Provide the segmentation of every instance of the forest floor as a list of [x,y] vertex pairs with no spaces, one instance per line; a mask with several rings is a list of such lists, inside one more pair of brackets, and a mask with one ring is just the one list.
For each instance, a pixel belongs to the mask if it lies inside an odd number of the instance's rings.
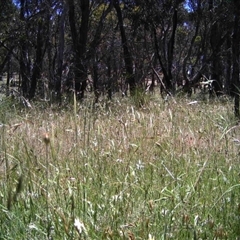
[[0,102],[0,239],[149,239],[240,239],[240,168],[239,159],[240,127],[234,118],[232,101],[227,99],[217,100],[188,99],[182,98],[163,100],[158,96],[148,96],[139,106],[138,99],[116,99],[109,103],[102,102],[95,108],[87,100],[79,105],[74,99],[72,104],[61,108],[37,103],[30,109],[21,108],[9,98]]

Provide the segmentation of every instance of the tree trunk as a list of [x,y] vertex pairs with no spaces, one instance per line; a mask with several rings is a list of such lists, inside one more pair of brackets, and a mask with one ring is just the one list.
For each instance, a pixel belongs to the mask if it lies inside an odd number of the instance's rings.
[[[227,51],[226,58],[225,75],[225,93],[230,94],[228,95],[234,96],[233,91],[233,89],[231,75],[232,59],[231,60],[232,56],[230,51]],[[231,49],[231,39],[230,35],[229,35],[226,42],[226,49]]]
[[[12,47],[6,50],[8,51],[5,57],[0,65],[0,76],[2,76],[5,65],[9,62],[9,60],[11,57],[14,47]],[[0,80],[1,82],[1,78]]]
[[238,119],[240,116],[239,108],[240,104],[240,100],[239,98],[240,90],[239,71],[239,65],[240,49],[239,45],[240,39],[239,22],[240,12],[239,7],[240,9],[240,5],[238,0],[234,0],[235,9],[234,18],[234,26],[232,40],[232,56],[233,60],[232,73],[232,81],[234,85],[234,109],[235,115]]
[[[162,81],[165,86],[165,91],[169,93],[172,93],[174,89],[173,87],[172,78],[172,69],[174,53],[175,39],[176,32],[178,20],[178,7],[181,1],[174,1],[173,12],[171,22],[171,27],[170,27],[161,35],[161,39],[158,39],[157,35],[157,31],[155,27],[153,25],[153,29],[154,41],[157,57],[163,73],[163,81]],[[162,87],[161,92],[163,89]],[[168,32],[171,31],[170,33]]]
[[31,85],[28,98],[30,99],[34,98],[36,90],[37,85],[37,81],[39,80],[41,76],[42,66],[42,62],[44,54],[43,45],[44,47],[43,38],[43,33],[42,28],[43,30],[43,23],[41,18],[38,22],[37,42],[36,57],[36,59],[34,65],[33,72],[31,80]]
[[[24,97],[27,97],[28,95],[29,86],[30,84],[28,76],[29,76],[30,70],[27,63],[28,62],[27,57],[28,48],[27,47],[26,36],[25,36],[21,38],[20,43],[21,48],[20,49],[20,73],[22,81],[22,87],[21,85],[22,91],[22,93]],[[25,22],[25,0],[21,0],[20,3],[20,19],[24,24]]]
[[[212,52],[211,69],[211,80],[214,80],[212,85],[212,89],[210,89],[210,96],[213,96],[214,94],[217,96],[219,96],[222,91],[222,85],[220,77],[220,72],[221,68],[220,65],[220,61],[219,54],[221,46],[219,43],[221,37],[219,33],[220,30],[217,22],[216,22],[212,25],[211,30],[210,40]],[[210,9],[210,12],[214,10]]]
[[95,104],[98,103],[100,94],[99,87],[99,82],[98,84],[99,80],[98,82],[99,78],[98,69],[98,63],[96,59],[96,56],[93,64],[93,84],[94,92],[95,100]]
[[183,68],[182,72],[183,74],[183,78],[185,81],[185,85],[183,87],[184,91],[188,93],[188,96],[191,96],[192,94],[192,86],[191,86],[189,77],[187,75],[187,62],[189,59],[192,53],[192,48],[193,50],[194,43],[198,34],[200,22],[201,21],[197,20],[196,25],[194,36],[192,37],[190,45],[186,55],[184,59],[183,60],[183,64],[182,68]]
[[57,64],[57,73],[55,85],[55,90],[57,94],[57,98],[61,103],[61,92],[62,80],[63,62],[63,57],[65,40],[64,36],[65,28],[65,23],[66,7],[65,3],[62,4],[64,4],[62,13],[60,18],[59,29],[59,43],[58,47]]
[[10,84],[11,70],[10,72],[11,65],[10,67],[11,63],[10,64],[11,60],[9,57],[7,67],[7,75],[6,90],[6,96],[9,96]]
[[111,74],[112,70],[111,62],[111,58],[110,55],[107,59],[107,67],[108,65],[107,74],[108,79],[107,84],[107,88],[108,100],[112,100],[112,89],[113,91],[112,87],[113,83],[112,81],[113,81]]
[[86,55],[86,49],[88,33],[89,28],[88,23],[89,25],[90,5],[89,0],[84,0],[80,1],[81,15],[81,24],[78,32],[75,24],[77,21],[75,17],[75,10],[74,1],[72,0],[68,0],[69,8],[69,22],[71,30],[73,45],[75,56],[75,91],[77,95],[77,98],[80,99],[84,98],[84,94],[86,87],[87,76]]
[[165,78],[165,84],[167,89],[172,91],[173,90],[172,77],[172,72],[173,56],[174,52],[175,36],[177,25],[178,17],[178,12],[177,7],[179,6],[175,6],[175,7],[172,19],[172,31],[171,36],[168,43],[168,50],[167,67],[167,75]]
[[128,44],[124,27],[122,14],[121,9],[119,4],[119,0],[114,0],[114,7],[117,13],[117,15],[119,23],[120,30],[122,43],[124,58],[125,65],[126,71],[126,82],[129,86],[131,96],[135,94],[136,86],[135,80],[133,72],[133,65],[132,56],[129,50]]

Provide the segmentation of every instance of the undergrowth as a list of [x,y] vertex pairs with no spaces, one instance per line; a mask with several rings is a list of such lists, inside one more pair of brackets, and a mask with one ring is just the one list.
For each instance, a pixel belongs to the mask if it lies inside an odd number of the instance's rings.
[[78,103],[74,100],[73,106],[67,108],[53,107],[42,108],[33,106],[31,110],[15,110],[12,102],[1,102],[0,129],[1,133],[0,172],[0,239],[152,239],[240,239],[240,206],[239,157],[240,130],[234,121],[231,102],[190,102],[184,99],[169,100],[165,102],[153,97],[140,102],[138,98],[131,101],[120,99],[110,103],[100,103],[96,108],[90,103]]

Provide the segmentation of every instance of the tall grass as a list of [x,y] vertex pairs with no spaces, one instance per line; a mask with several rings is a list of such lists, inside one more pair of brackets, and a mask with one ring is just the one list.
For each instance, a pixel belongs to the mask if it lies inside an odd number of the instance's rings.
[[134,105],[132,101],[120,100],[107,104],[99,104],[96,109],[88,102],[80,105],[75,101],[70,109],[55,109],[49,107],[45,109],[35,108],[29,111],[14,111],[6,105],[0,105],[1,111],[0,193],[0,239],[206,239],[240,239],[240,211],[239,154],[240,132],[239,126],[235,123],[232,112],[232,105],[230,101],[220,102],[189,104],[187,100],[177,98],[175,102],[164,102],[152,96],[144,107]]

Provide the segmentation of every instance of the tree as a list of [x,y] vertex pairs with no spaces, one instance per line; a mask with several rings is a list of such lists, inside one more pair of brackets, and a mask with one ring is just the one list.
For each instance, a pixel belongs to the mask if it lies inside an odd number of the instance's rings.
[[61,95],[62,81],[63,63],[64,54],[65,42],[65,25],[67,9],[67,6],[63,0],[62,2],[59,9],[59,6],[58,8],[60,21],[59,19],[59,30],[58,37],[57,56],[57,67],[56,76],[55,87],[55,91],[57,95],[57,100],[61,102]]
[[181,30],[185,32],[184,38],[186,39],[181,39],[184,43],[182,47],[184,49],[182,54],[184,58],[179,62],[182,66],[182,74],[184,82],[183,89],[186,92],[190,95],[192,94],[192,89],[200,80],[207,66],[208,62],[208,58],[207,39],[206,35],[207,31],[207,27],[204,21],[203,12],[203,7],[202,9],[203,4],[201,0],[190,0],[188,2],[189,12],[185,14],[187,16],[184,23],[183,30]]
[[234,7],[234,12],[233,10],[234,18],[233,34],[232,39],[232,57],[233,63],[232,68],[232,81],[234,85],[234,109],[235,115],[238,119],[240,116],[240,110],[239,105],[240,97],[239,99],[240,89],[240,84],[239,73],[240,73],[239,69],[240,49],[239,42],[240,44],[240,29],[239,31],[240,23],[240,2],[236,0],[233,1]]
[[[11,68],[10,63],[14,48],[15,48],[15,30],[16,30],[14,25],[15,19],[16,8],[10,0],[4,0],[0,2],[0,26],[1,30],[0,39],[0,81],[2,76],[4,69],[6,70],[7,64]],[[10,69],[7,70],[9,72]],[[9,75],[8,78],[9,80]]]
[[[104,58],[106,58],[107,53],[106,49],[109,47],[104,44],[105,40],[107,42],[107,35],[109,34],[105,34],[105,36],[101,36],[104,29],[104,23],[107,18],[108,14],[112,11],[112,7],[113,7],[112,3],[107,4],[103,1],[95,5],[92,11],[92,17],[95,19],[94,24],[92,22],[92,27],[95,31],[92,32],[92,39],[88,42],[90,42],[88,51],[87,55],[88,63],[89,61],[92,65],[93,84],[95,99],[95,103],[97,103],[99,98],[100,92],[100,86],[98,85],[102,84],[105,85],[105,81],[99,81],[100,75],[101,75],[102,79],[104,75],[109,75],[109,69],[107,74],[104,74],[104,67],[102,66],[106,66],[106,63],[104,63]],[[112,90],[109,87],[108,91]],[[103,87],[101,91],[104,91]],[[101,72],[99,75],[99,71]],[[108,19],[107,22],[109,22]],[[103,68],[101,69],[98,68]]]
[[35,96],[37,84],[41,76],[43,66],[43,62],[48,42],[49,28],[48,28],[50,19],[49,10],[51,7],[51,2],[47,0],[31,1],[24,0],[20,0],[20,13],[19,17],[22,31],[19,32],[19,49],[20,57],[19,55],[20,74],[22,81],[22,90],[23,96],[29,99],[33,99]]
[[79,99],[84,99],[84,93],[86,88],[87,80],[87,68],[86,55],[88,35],[89,28],[90,6],[90,0],[84,0],[80,1],[80,5],[78,10],[80,11],[80,21],[76,21],[77,17],[76,11],[76,7],[74,0],[68,0],[69,16],[69,21],[71,32],[72,40],[74,55],[75,80],[75,91]]
[[209,18],[211,23],[210,28],[210,36],[209,36],[211,56],[210,67],[210,79],[212,79],[213,80],[211,95],[214,93],[218,96],[222,93],[222,86],[223,86],[221,77],[222,73],[221,68],[222,70],[221,61],[221,56],[223,52],[222,46],[226,39],[226,36],[230,35],[229,28],[225,27],[229,25],[226,24],[228,21],[226,14],[228,10],[224,2],[225,1],[222,1],[217,4],[212,0],[208,0],[209,8]]
[[129,49],[129,46],[128,41],[126,35],[124,26],[122,13],[120,5],[119,0],[115,0],[112,2],[114,2],[113,4],[116,11],[119,25],[121,36],[123,52],[124,59],[126,72],[126,82],[129,86],[131,95],[134,95],[136,89],[136,85],[134,76],[133,67],[133,62],[131,53]]
[[153,45],[155,49],[155,54],[159,63],[164,77],[162,82],[166,88],[167,92],[174,92],[174,84],[172,72],[174,60],[175,39],[178,22],[179,9],[183,1],[175,0],[171,1],[136,1],[139,8],[141,8],[141,14],[139,14],[139,21],[144,27],[144,29],[148,30],[153,37]]

